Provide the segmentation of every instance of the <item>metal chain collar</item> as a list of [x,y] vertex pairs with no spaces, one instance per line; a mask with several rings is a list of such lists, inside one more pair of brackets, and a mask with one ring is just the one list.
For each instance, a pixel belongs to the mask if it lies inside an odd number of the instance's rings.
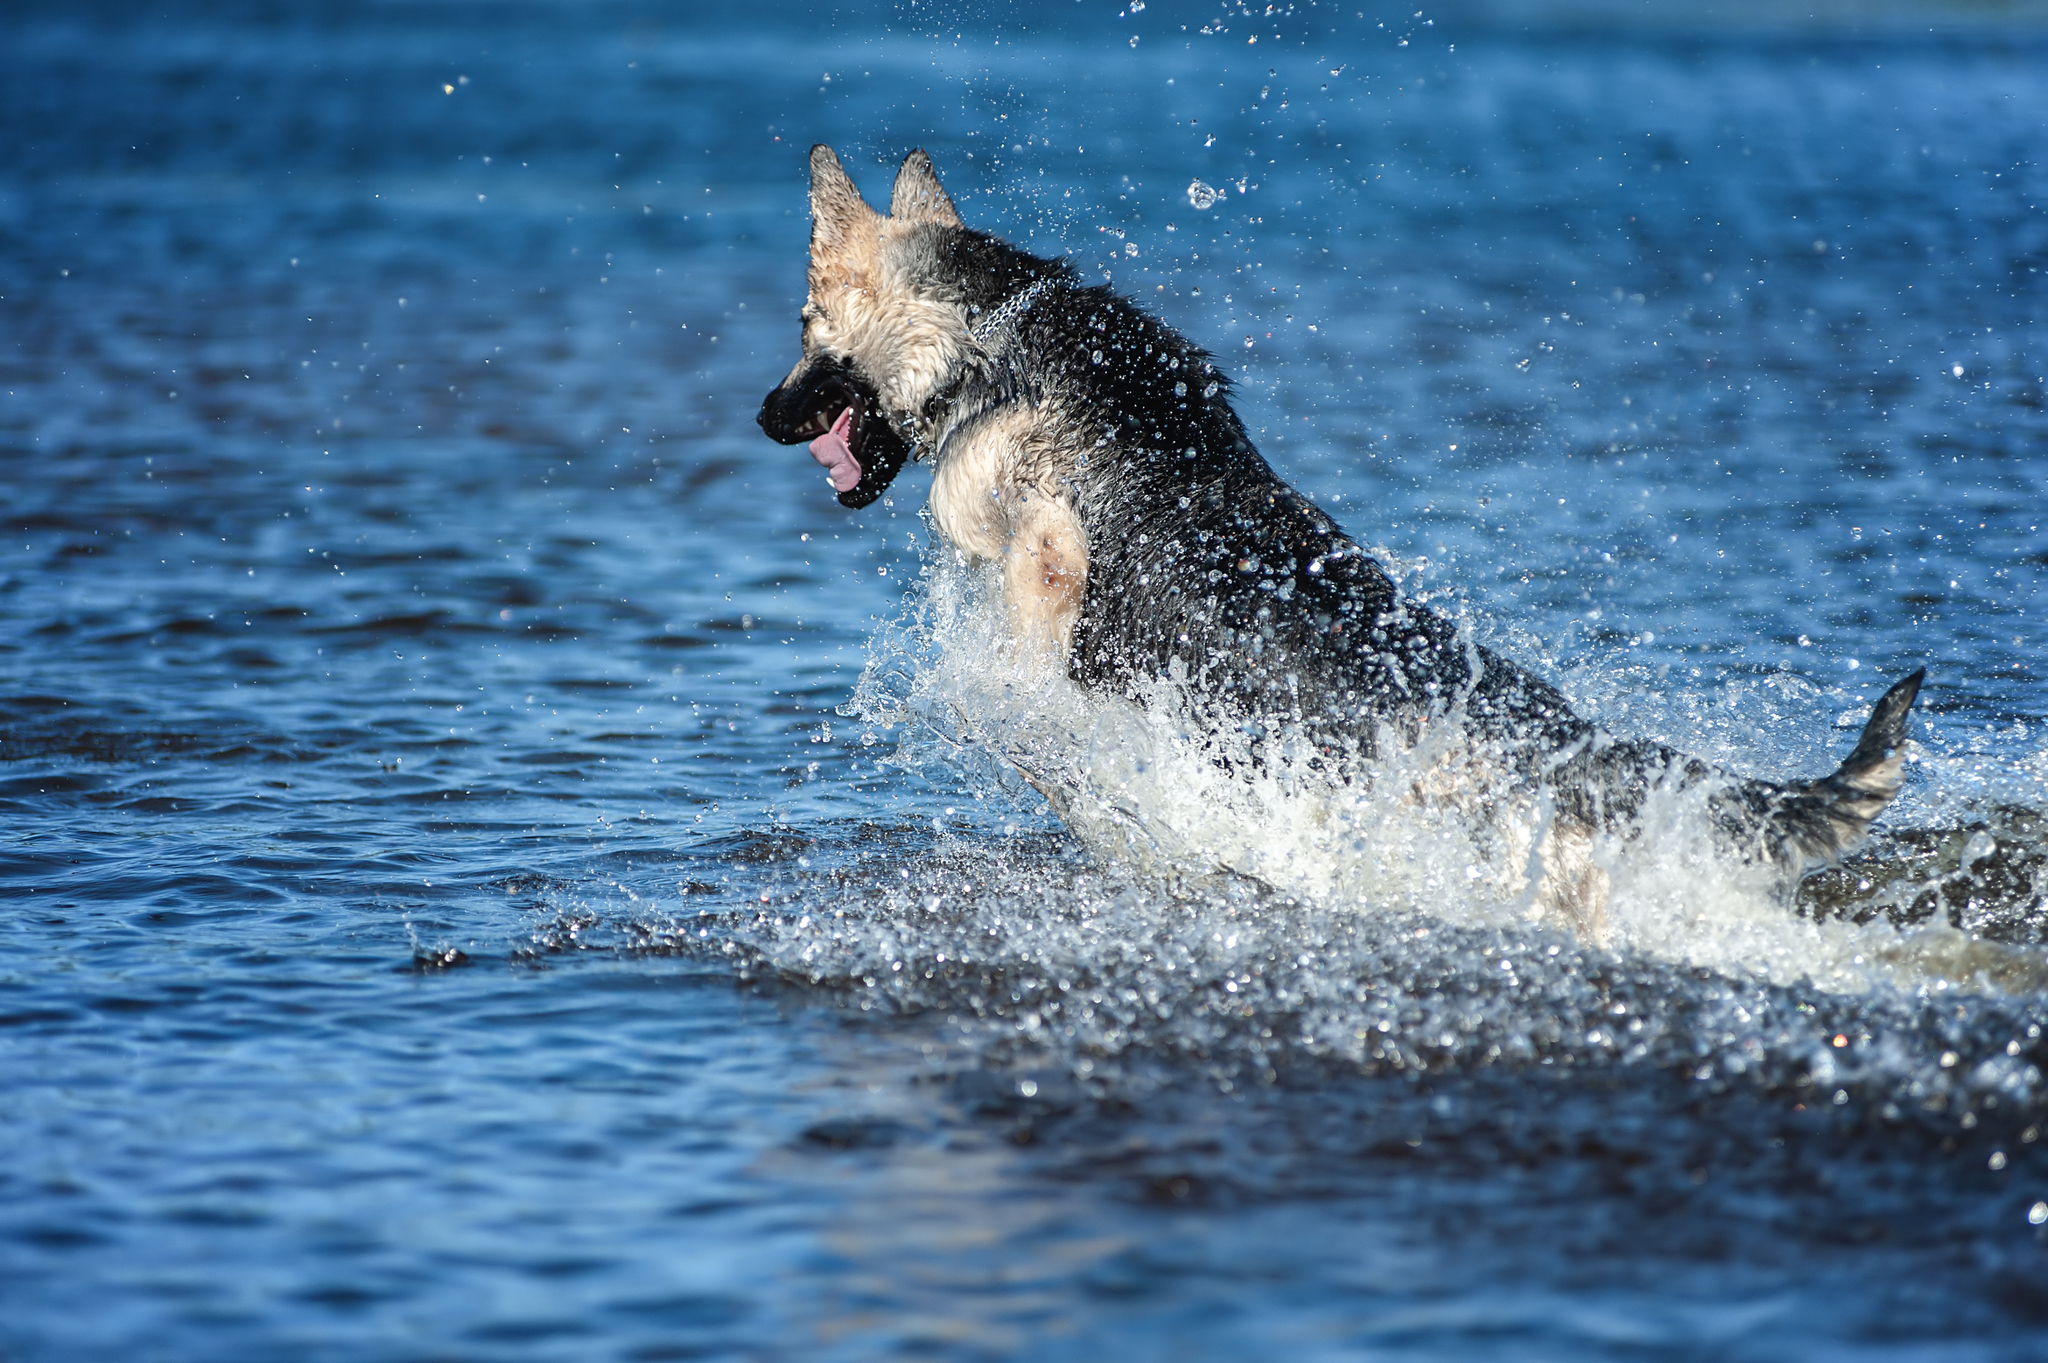
[[[985,343],[990,337],[1008,327],[1032,305],[1040,295],[1057,282],[1056,275],[1043,275],[1007,299],[994,310],[980,316],[968,325],[970,338],[978,344]],[[913,460],[921,460],[929,447],[927,440],[918,429],[919,423],[915,416],[905,417],[898,429],[909,445]]]
[[970,335],[976,342],[982,342],[1009,325],[1035,302],[1038,296],[1057,281],[1049,274],[1040,277],[1005,301],[993,311],[984,315],[969,326]]

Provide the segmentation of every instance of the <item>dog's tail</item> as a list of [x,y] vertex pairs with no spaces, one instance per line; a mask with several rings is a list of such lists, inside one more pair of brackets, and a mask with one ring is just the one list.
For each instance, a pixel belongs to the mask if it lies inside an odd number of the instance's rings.
[[1801,866],[1834,861],[1860,839],[1870,824],[1898,792],[1902,780],[1906,722],[1926,673],[1923,668],[1892,686],[1877,702],[1854,750],[1834,773],[1822,779],[1784,786],[1769,804],[1766,838],[1777,861]]

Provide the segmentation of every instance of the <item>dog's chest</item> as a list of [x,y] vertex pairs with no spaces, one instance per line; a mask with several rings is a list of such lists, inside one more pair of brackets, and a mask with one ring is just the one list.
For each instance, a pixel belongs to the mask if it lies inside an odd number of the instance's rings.
[[989,416],[946,441],[935,473],[930,505],[940,534],[957,549],[973,558],[992,559],[1001,555],[1030,494],[1024,453],[1030,442],[1032,419],[1028,410],[1018,409]]

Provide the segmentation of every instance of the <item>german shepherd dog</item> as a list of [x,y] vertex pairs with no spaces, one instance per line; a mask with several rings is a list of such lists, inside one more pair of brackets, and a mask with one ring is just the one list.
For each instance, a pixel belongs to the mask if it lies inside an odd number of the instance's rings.
[[1455,732],[1465,754],[1454,763],[1546,803],[1539,902],[1595,936],[1605,934],[1607,879],[1588,854],[1597,831],[1629,835],[1652,792],[1691,790],[1702,796],[1721,854],[1795,878],[1853,845],[1900,788],[1906,721],[1925,672],[1906,677],[1883,694],[1847,761],[1824,779],[1783,783],[1739,777],[1653,742],[1613,738],[1575,714],[1555,687],[1466,636],[1429,605],[1402,598],[1392,577],[1328,515],[1281,479],[1255,450],[1229,401],[1230,383],[1209,354],[1104,286],[1084,287],[1064,263],[1035,257],[964,224],[922,150],[903,160],[886,215],[870,209],[828,146],[810,152],[812,232],[801,358],[758,415],[763,431],[782,444],[808,443],[846,507],[869,505],[913,456],[933,466],[931,510],[939,535],[968,558],[996,562],[1015,641],[1060,663],[1081,686],[1155,704],[1168,694],[1206,729],[1282,735],[1344,781],[1380,754]]

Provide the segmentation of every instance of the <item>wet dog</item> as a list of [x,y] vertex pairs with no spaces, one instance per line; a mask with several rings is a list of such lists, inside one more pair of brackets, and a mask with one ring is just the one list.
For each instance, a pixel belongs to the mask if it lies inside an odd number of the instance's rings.
[[1157,705],[1165,694],[1211,730],[1259,733],[1259,745],[1349,778],[1381,753],[1456,733],[1458,756],[1417,786],[1418,798],[1457,798],[1455,788],[1490,781],[1537,795],[1545,807],[1540,902],[1597,934],[1604,920],[1605,876],[1587,854],[1596,831],[1628,832],[1654,791],[1698,792],[1726,855],[1797,876],[1855,843],[1900,787],[1905,728],[1923,673],[1904,678],[1879,699],[1854,751],[1824,779],[1782,783],[1742,778],[1658,744],[1611,737],[1576,715],[1553,686],[1465,635],[1428,605],[1402,598],[1391,576],[1325,513],[1279,478],[1257,452],[1229,401],[1230,383],[1208,353],[1105,287],[1084,287],[1062,262],[1037,258],[965,225],[921,150],[901,163],[886,216],[868,207],[829,147],[811,151],[812,238],[800,361],[760,410],[761,428],[781,443],[808,443],[845,506],[870,504],[912,457],[932,465],[931,514],[941,536],[965,556],[997,562],[1018,655],[1052,656],[1083,686]]

